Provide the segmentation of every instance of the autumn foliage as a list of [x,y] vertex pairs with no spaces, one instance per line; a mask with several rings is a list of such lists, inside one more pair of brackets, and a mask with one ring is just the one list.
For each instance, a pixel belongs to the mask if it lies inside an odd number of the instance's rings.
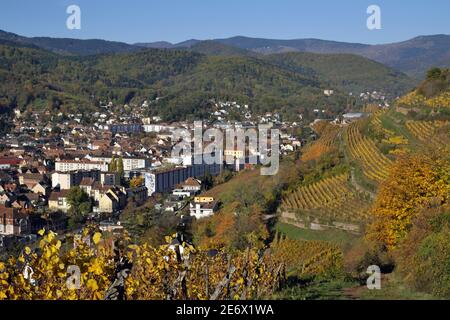
[[450,165],[448,160],[443,159],[429,155],[419,155],[405,156],[401,157],[393,166],[388,179],[384,181],[381,185],[379,193],[373,209],[374,221],[369,228],[368,233],[368,239],[381,244],[389,249],[395,248],[401,239],[405,237],[411,225],[412,220],[422,208],[438,206],[449,202],[450,196]]
[[[182,249],[170,249],[171,237],[167,238],[168,245],[153,247],[146,244],[141,245],[129,244],[126,236],[121,238],[118,247],[112,246],[101,233],[85,229],[80,237],[75,237],[72,242],[63,243],[55,233],[49,232],[43,235],[38,247],[34,250],[27,247],[19,257],[0,263],[0,299],[51,300],[61,299],[76,300],[104,299],[109,288],[116,278],[118,261],[127,261],[131,268],[123,282],[123,299],[246,299],[270,296],[283,280],[283,262],[271,257],[267,251],[249,249],[232,254],[217,250],[213,255],[208,251],[197,250],[190,245],[182,244]],[[72,274],[68,270],[68,266],[76,266],[80,269],[79,287],[70,286]]]

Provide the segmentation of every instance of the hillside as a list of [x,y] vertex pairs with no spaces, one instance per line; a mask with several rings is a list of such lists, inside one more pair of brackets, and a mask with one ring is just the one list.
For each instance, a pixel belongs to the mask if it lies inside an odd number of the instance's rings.
[[371,45],[330,41],[315,39],[282,40],[251,38],[245,37],[236,37],[225,39],[217,39],[216,41],[229,45],[265,54],[283,53],[293,51],[319,53],[340,53],[357,54],[384,64],[397,70],[404,72],[413,77],[421,78],[430,67],[446,67],[450,66],[450,35],[432,35],[418,37],[405,41],[396,43],[377,45]]
[[450,112],[450,69],[444,69],[434,68],[429,71],[426,79],[418,87],[418,88],[400,99],[397,104],[401,108],[405,107],[408,108],[412,108],[419,113],[430,112],[436,109],[441,113],[445,112],[448,116]]
[[[18,106],[23,110],[30,106],[36,110],[75,110],[89,112],[102,101],[112,101],[119,104],[130,103],[139,104],[156,96],[163,97],[151,112],[160,113],[168,120],[182,119],[187,115],[204,117],[210,99],[228,99],[250,104],[254,113],[278,111],[288,116],[300,113],[311,114],[314,107],[327,107],[334,112],[344,111],[347,91],[350,87],[367,89],[383,88],[392,96],[409,89],[408,80],[404,75],[360,57],[344,57],[348,65],[340,66],[341,56],[311,57],[314,63],[295,59],[288,65],[275,60],[233,54],[236,49],[205,42],[201,47],[209,51],[209,55],[183,50],[146,49],[131,53],[70,57],[31,47],[0,45],[0,70],[2,98],[0,102],[3,106]],[[335,96],[326,98],[322,92],[331,85],[337,85]],[[345,86],[338,80],[347,77],[354,80],[351,85]],[[359,76],[354,76],[356,65]],[[217,55],[213,55],[211,50],[216,50]]]
[[203,41],[195,43],[191,46],[187,47],[180,46],[179,48],[182,49],[184,48],[191,51],[207,55],[218,56],[251,56],[256,57],[257,55],[256,53],[248,50],[239,48],[234,46],[230,46],[216,41],[208,40],[210,41]]
[[405,92],[405,89],[412,87],[414,82],[404,74],[393,70],[379,63],[364,58],[359,56],[347,54],[317,54],[292,52],[290,53],[277,54],[265,56],[264,60],[284,68],[304,74],[313,76],[333,88],[337,87],[350,92],[376,91],[381,92],[389,92],[393,95],[400,95]]

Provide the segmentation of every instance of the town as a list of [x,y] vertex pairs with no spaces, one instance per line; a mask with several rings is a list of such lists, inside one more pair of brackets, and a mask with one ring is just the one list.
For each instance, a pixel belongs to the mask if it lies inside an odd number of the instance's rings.
[[[96,112],[87,120],[83,114],[56,114],[49,119],[48,114],[44,114],[15,111],[12,131],[0,140],[0,248],[8,248],[34,241],[38,231],[44,228],[64,233],[73,231],[90,221],[95,221],[104,230],[122,230],[121,213],[151,202],[161,216],[178,217],[180,225],[185,226],[192,218],[200,219],[214,215],[221,204],[211,196],[201,196],[211,185],[212,176],[231,175],[242,170],[252,170],[259,165],[248,160],[252,156],[259,156],[258,150],[247,147],[239,151],[236,145],[227,149],[228,144],[221,151],[220,162],[211,164],[204,161],[201,154],[180,155],[174,158],[171,151],[178,141],[173,139],[175,130],[195,131],[195,124],[187,122],[165,123],[158,116],[146,117],[146,110],[152,102],[144,101],[141,106],[133,106],[133,113],[123,113],[129,106],[115,106],[112,102],[102,105],[102,112]],[[278,147],[281,156],[293,153],[316,136],[300,114],[298,122],[284,122],[277,112],[254,116],[249,106],[230,101],[222,102],[214,102],[209,122],[204,124],[202,130],[254,129],[263,124],[269,124],[280,131]],[[340,118],[328,119],[334,123],[344,123],[360,118],[363,114],[349,113]],[[315,122],[322,120],[322,113],[317,109]],[[333,95],[333,90],[325,90],[324,95]]]

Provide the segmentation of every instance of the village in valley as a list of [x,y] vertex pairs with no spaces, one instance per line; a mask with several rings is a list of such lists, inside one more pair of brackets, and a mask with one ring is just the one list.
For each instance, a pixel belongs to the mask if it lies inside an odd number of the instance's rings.
[[[219,152],[233,161],[209,164],[202,160],[195,161],[200,155],[181,155],[173,158],[172,150],[177,141],[172,140],[174,131],[178,129],[194,131],[194,124],[186,121],[167,123],[157,116],[146,117],[146,111],[152,104],[145,100],[141,106],[133,106],[133,113],[118,112],[130,106],[117,107],[111,102],[102,106],[101,110],[92,114],[88,124],[83,114],[62,114],[48,115],[37,113],[23,113],[18,109],[14,112],[13,131],[0,139],[0,251],[30,243],[36,240],[38,231],[44,229],[65,233],[75,232],[87,223],[97,223],[103,231],[121,231],[124,227],[121,220],[122,213],[137,208],[151,206],[153,211],[161,217],[178,218],[178,227],[186,228],[193,219],[202,219],[214,215],[220,207],[220,202],[206,193],[213,185],[214,177],[225,175],[229,177],[242,170],[254,170],[259,164],[248,163],[250,155],[258,156],[258,149],[237,150],[237,143],[230,151],[225,148]],[[208,121],[203,124],[203,131],[212,128],[224,131],[230,129],[255,129],[261,124],[268,124],[280,131],[278,148],[281,157],[296,152],[309,141],[317,139],[311,125],[324,120],[336,124],[345,125],[366,115],[362,113],[348,113],[339,117],[324,119],[325,110],[320,109],[314,110],[316,120],[309,124],[300,113],[296,122],[284,122],[278,113],[253,114],[249,106],[230,101],[222,102],[214,102]],[[386,107],[385,97],[374,96],[381,101],[379,108]],[[370,93],[361,94],[361,99],[370,99]],[[324,95],[329,96],[333,94],[333,90],[325,90]]]

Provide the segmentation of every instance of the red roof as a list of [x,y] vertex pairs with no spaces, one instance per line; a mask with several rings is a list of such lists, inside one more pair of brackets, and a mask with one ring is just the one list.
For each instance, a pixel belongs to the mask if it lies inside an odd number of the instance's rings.
[[19,165],[22,161],[21,159],[17,158],[0,158],[0,165],[4,165],[8,164],[9,165]]

